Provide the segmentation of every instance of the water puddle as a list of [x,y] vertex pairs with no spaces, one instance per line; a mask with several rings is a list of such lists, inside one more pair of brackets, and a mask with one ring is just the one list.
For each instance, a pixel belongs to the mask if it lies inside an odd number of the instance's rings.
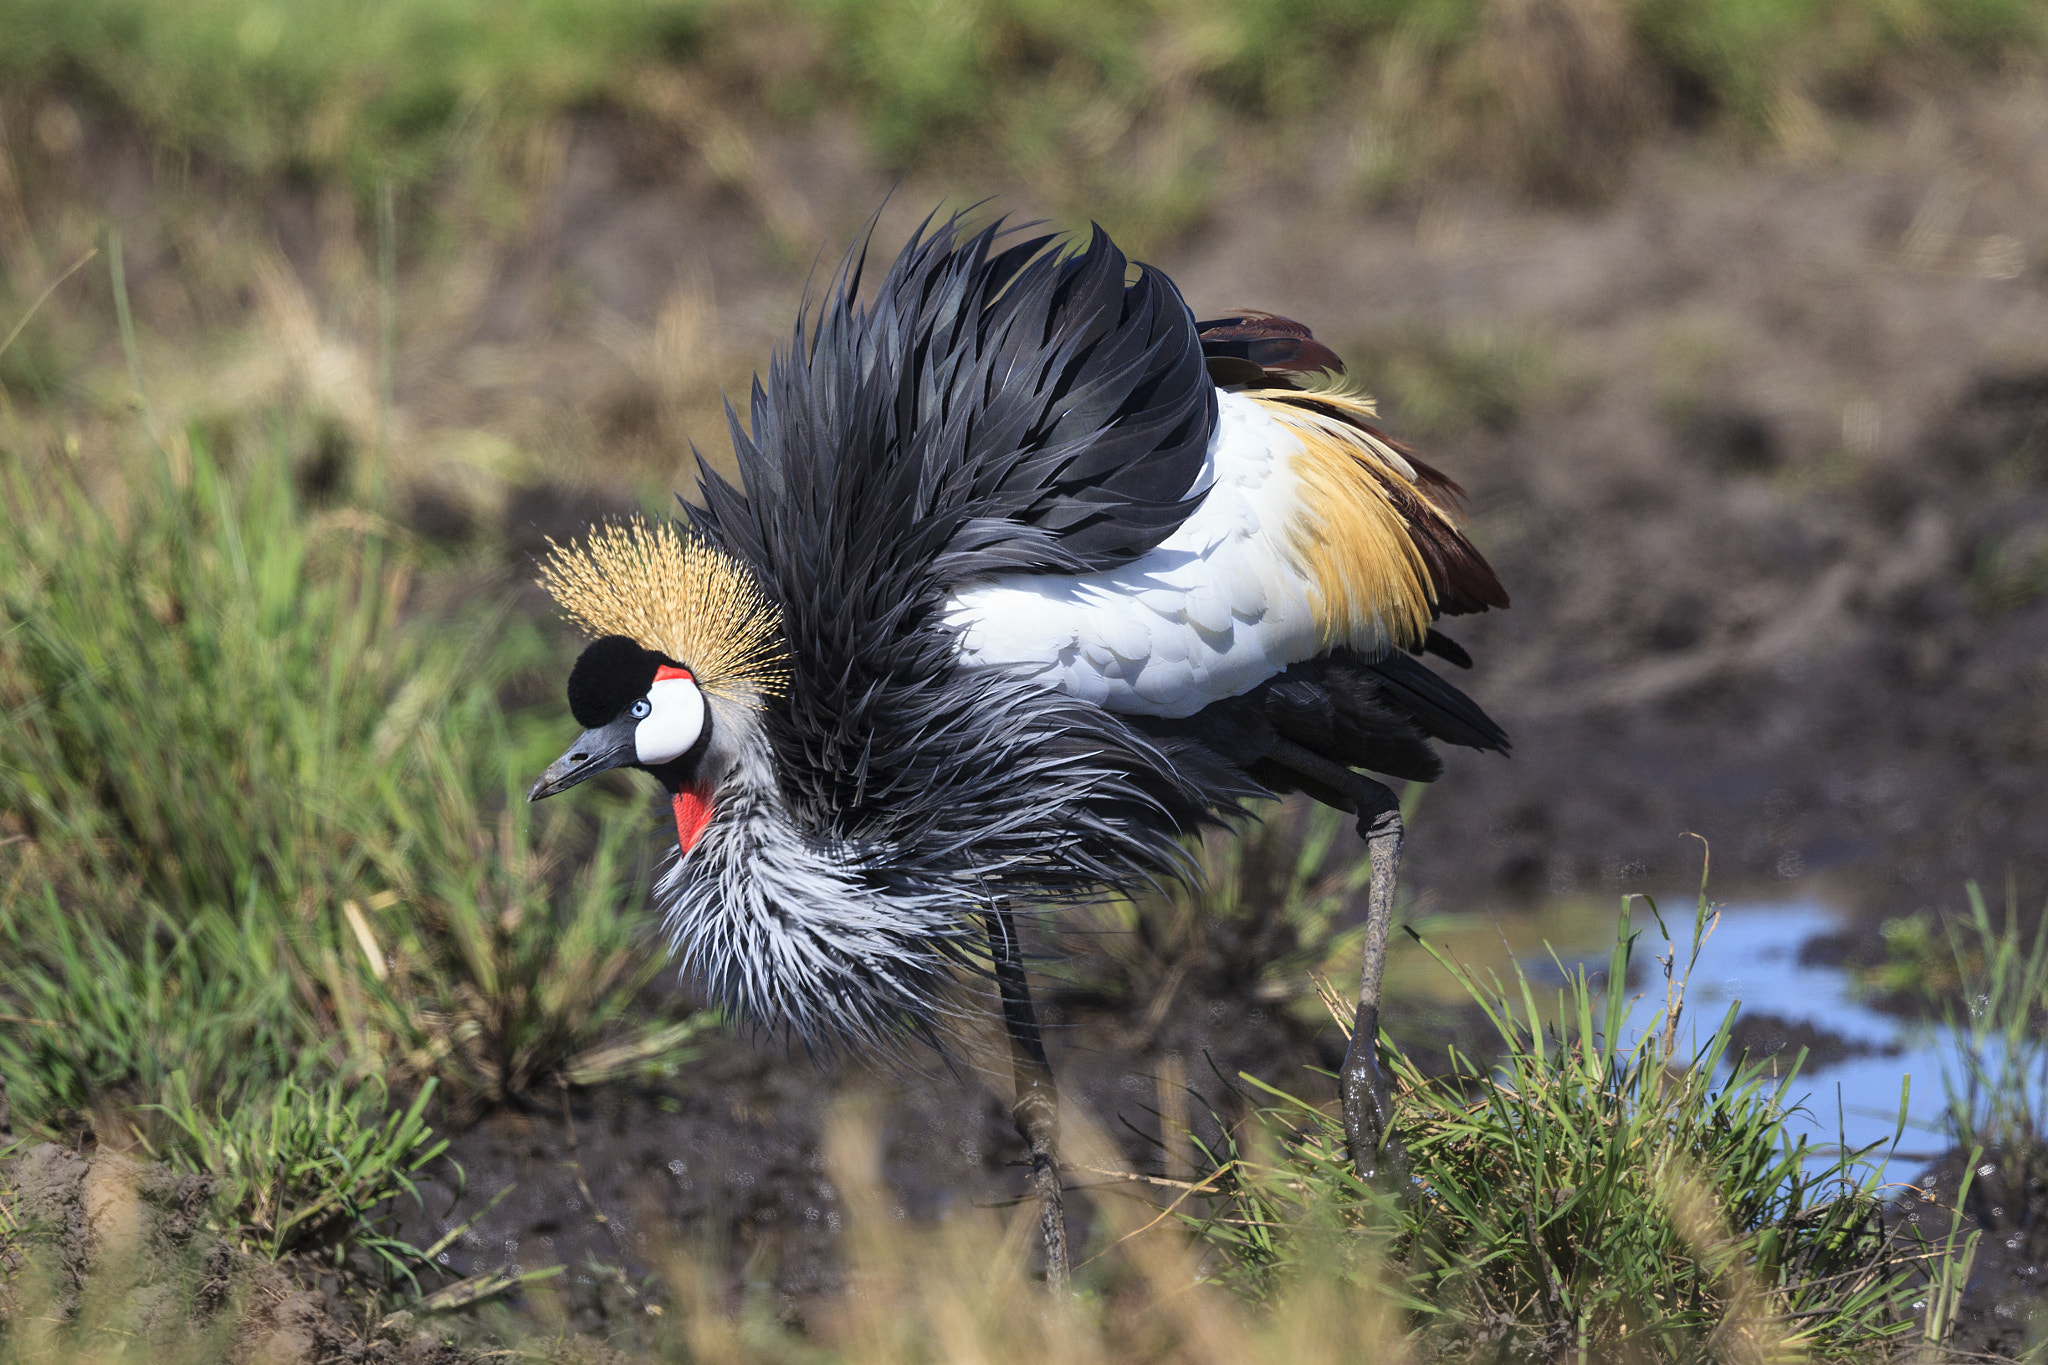
[[[1731,1056],[1747,1047],[1753,1057],[1775,1052],[1776,1063],[1788,1067],[1804,1046],[1809,1052],[1787,1094],[1799,1107],[1788,1127],[1826,1150],[1884,1144],[1870,1159],[1887,1163],[1889,1179],[1908,1179],[1943,1149],[1944,1063],[1953,1070],[1953,1042],[1947,1029],[1888,1016],[1858,1001],[1846,971],[1800,958],[1807,942],[1852,927],[1846,919],[1817,901],[1783,903],[1726,905],[1692,972],[1680,1034],[1696,1047],[1705,1044],[1733,1004],[1741,1003]],[[1580,903],[1552,906],[1523,921],[1463,916],[1416,922],[1417,933],[1467,967],[1503,973],[1512,958],[1542,995],[1563,983],[1559,966],[1604,974],[1617,920],[1613,901],[1600,908]],[[1633,926],[1641,932],[1630,976],[1629,1041],[1658,1019],[1665,987],[1656,961],[1672,948],[1647,909],[1637,906]],[[1459,998],[1459,987],[1411,941],[1390,954],[1389,983],[1396,992],[1450,1001]],[[1690,948],[1693,908],[1690,898],[1663,900],[1665,926],[1679,939],[1680,965]],[[1906,1087],[1906,1126],[1895,1150],[1890,1148],[1899,1126],[1902,1086]]]

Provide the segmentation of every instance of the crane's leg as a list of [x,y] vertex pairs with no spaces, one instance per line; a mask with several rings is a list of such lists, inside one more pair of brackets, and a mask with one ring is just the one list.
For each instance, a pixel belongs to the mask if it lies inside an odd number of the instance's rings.
[[998,901],[987,914],[993,968],[1001,996],[1005,1026],[1011,1045],[1015,1091],[1012,1115],[1029,1149],[1031,1187],[1039,1202],[1039,1218],[1045,1256],[1045,1279],[1048,1289],[1063,1294],[1068,1288],[1070,1270],[1062,1192],[1057,1153],[1058,1127],[1057,1099],[1026,977],[1016,925],[1005,903]]
[[1398,801],[1388,789],[1376,782],[1371,784],[1386,799],[1383,806],[1359,811],[1359,831],[1366,840],[1371,870],[1365,940],[1361,965],[1359,1002],[1340,1080],[1347,1142],[1355,1171],[1363,1181],[1378,1182],[1399,1194],[1407,1186],[1408,1168],[1406,1149],[1392,1126],[1392,1092],[1377,1056],[1382,981],[1403,832]]
[[1371,872],[1359,999],[1349,1046],[1340,1073],[1340,1094],[1349,1154],[1358,1177],[1401,1194],[1408,1184],[1406,1149],[1392,1126],[1391,1089],[1378,1061],[1379,1011],[1387,941],[1390,929],[1403,830],[1398,797],[1386,786],[1285,740],[1278,740],[1270,758],[1348,797],[1358,818],[1358,831],[1366,842]]

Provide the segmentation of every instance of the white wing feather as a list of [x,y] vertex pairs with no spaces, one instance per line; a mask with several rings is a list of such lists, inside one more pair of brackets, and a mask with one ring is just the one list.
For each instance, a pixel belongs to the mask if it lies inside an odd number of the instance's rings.
[[1320,650],[1307,579],[1285,554],[1283,529],[1294,519],[1298,482],[1291,466],[1299,440],[1250,400],[1219,392],[1219,419],[1197,487],[1210,487],[1201,504],[1164,543],[1122,568],[1083,576],[1010,575],[964,587],[952,596],[945,618],[960,631],[960,658],[967,665],[1006,665],[1033,670],[1043,683],[1118,712],[1169,717],[1189,716],[1216,700],[1242,693]]

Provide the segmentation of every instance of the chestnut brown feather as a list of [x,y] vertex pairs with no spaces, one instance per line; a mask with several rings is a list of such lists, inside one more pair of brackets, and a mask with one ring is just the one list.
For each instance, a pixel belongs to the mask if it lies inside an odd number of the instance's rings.
[[1270,313],[1243,309],[1229,316],[1197,323],[1202,349],[1212,381],[1220,385],[1242,385],[1291,390],[1301,387],[1289,376],[1323,373],[1342,375],[1346,369],[1341,359],[1326,346],[1315,340],[1308,326]]

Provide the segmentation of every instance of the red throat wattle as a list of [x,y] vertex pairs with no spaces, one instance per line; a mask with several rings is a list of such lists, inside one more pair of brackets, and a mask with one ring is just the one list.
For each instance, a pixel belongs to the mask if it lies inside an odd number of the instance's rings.
[[[694,784],[675,794],[672,803],[677,825],[681,854],[690,852],[711,820],[713,812],[711,785],[707,782]],[[657,668],[656,681],[681,680],[695,681],[693,674],[685,668],[664,664]]]
[[713,812],[711,784],[705,782],[690,785],[674,795],[673,802],[681,853],[688,854],[711,820]]

